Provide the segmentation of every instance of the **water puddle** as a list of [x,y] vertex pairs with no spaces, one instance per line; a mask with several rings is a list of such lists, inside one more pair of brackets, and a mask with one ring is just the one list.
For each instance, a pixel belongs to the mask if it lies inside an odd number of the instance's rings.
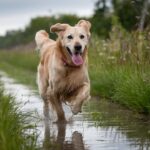
[[[67,118],[72,120],[67,124],[59,124],[49,123],[51,124],[44,123],[43,118],[42,108],[43,104],[42,101],[37,92],[32,90],[28,87],[18,83],[14,80],[10,78],[4,73],[0,71],[1,81],[3,82],[5,91],[8,94],[15,96],[17,102],[21,102],[21,107],[20,105],[22,111],[26,111],[34,113],[36,119],[34,120],[37,125],[37,131],[38,129],[40,147],[45,150],[150,150],[150,127],[148,123],[134,119],[127,112],[116,106],[110,103],[105,102],[101,101],[95,101],[91,104],[87,104],[84,108],[85,111],[81,114],[72,117],[72,114],[68,106],[64,105],[64,109],[67,115]],[[55,119],[55,113],[51,112],[51,117],[54,122]],[[91,113],[87,113],[90,111]]]

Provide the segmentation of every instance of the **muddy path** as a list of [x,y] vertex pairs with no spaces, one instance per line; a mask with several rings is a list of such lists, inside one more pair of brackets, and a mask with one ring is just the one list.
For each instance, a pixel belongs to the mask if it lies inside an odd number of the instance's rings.
[[58,124],[51,123],[56,120],[56,116],[54,112],[50,112],[51,120],[50,124],[44,122],[43,120],[42,105],[43,107],[42,101],[40,97],[37,92],[26,86],[16,82],[15,80],[9,77],[4,73],[0,71],[0,78],[4,86],[5,92],[14,96],[17,102],[19,102],[21,111],[31,112],[35,116],[32,121],[37,125],[37,131],[39,135],[38,138],[40,148],[46,150],[107,150],[150,150],[150,124],[142,120],[138,120],[131,117],[127,112],[116,106],[110,103],[105,102],[101,101],[94,101],[94,104],[89,104],[83,107],[84,110],[83,113],[76,116],[73,116],[69,107],[65,105],[63,106],[68,120],[70,120],[68,124]]

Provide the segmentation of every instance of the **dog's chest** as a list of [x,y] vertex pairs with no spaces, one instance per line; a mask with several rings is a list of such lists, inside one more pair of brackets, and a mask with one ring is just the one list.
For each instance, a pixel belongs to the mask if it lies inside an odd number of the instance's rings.
[[64,93],[66,93],[74,90],[81,86],[85,81],[86,79],[86,75],[84,70],[82,69],[70,69],[66,70],[56,69],[53,78],[53,85],[54,91],[56,91],[63,94]]

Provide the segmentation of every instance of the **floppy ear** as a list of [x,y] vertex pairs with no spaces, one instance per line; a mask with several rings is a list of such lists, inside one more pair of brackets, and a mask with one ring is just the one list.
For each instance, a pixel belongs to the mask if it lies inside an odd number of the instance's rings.
[[91,23],[88,21],[84,20],[80,20],[77,24],[77,26],[79,26],[83,27],[86,31],[89,37],[90,37],[91,34],[90,33]]
[[68,24],[64,24],[58,23],[54,25],[53,24],[50,28],[50,31],[53,32],[57,33],[59,35],[63,35],[64,31],[70,26]]

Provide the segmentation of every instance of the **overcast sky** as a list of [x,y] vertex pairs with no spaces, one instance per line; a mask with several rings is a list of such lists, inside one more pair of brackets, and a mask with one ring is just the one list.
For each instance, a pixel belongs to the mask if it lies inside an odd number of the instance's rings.
[[4,35],[5,34],[7,30],[19,29],[23,29],[29,22],[31,18],[38,16],[48,15],[57,14],[63,13],[76,14],[80,16],[88,16],[92,14],[93,12],[95,0],[0,0],[0,35]]

